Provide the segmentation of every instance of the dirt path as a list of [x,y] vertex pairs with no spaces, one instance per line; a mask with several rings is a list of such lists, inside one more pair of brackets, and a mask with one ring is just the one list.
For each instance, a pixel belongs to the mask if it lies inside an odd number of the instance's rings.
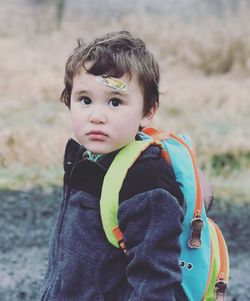
[[[1,301],[17,301],[24,300],[33,301],[38,300],[38,292],[42,277],[46,269],[48,236],[52,222],[56,214],[56,209],[59,204],[60,198],[60,190],[57,188],[47,192],[39,188],[27,192],[15,191],[0,191],[0,227],[1,231],[0,238],[0,291]],[[228,241],[231,260],[231,277],[227,301],[244,301],[249,300],[250,282],[245,279],[249,279],[250,269],[249,257],[250,243],[249,239],[250,230],[248,223],[250,216],[249,205],[243,205],[236,207],[229,204],[222,205],[218,202],[210,213],[220,225]]]

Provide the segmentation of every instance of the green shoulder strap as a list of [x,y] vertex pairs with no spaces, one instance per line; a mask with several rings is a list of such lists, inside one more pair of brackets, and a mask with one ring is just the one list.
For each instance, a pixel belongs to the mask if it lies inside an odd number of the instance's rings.
[[128,170],[133,164],[143,151],[151,144],[159,144],[152,140],[146,140],[144,141],[134,141],[129,144],[120,150],[114,159],[107,172],[104,179],[103,183],[101,196],[100,203],[100,210],[103,228],[107,238],[110,243],[116,247],[119,247],[115,236],[112,230],[118,223],[117,215],[119,203],[119,192],[123,182]]

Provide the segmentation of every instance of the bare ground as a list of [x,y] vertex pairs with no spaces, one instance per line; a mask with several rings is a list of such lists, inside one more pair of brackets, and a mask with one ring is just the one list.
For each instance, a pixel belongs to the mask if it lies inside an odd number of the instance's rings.
[[[0,291],[1,301],[38,300],[38,293],[43,274],[45,272],[47,259],[47,247],[50,228],[56,216],[58,207],[60,200],[60,189],[57,187],[46,191],[38,187],[28,191],[0,191],[0,227],[1,231],[0,238]],[[227,301],[244,301],[249,300],[248,293],[250,289],[249,275],[250,269],[249,257],[250,243],[250,230],[248,222],[250,218],[249,204],[242,204],[238,205],[228,202],[217,201],[212,209],[210,214],[220,226],[225,236],[228,243],[231,262],[231,273]]]

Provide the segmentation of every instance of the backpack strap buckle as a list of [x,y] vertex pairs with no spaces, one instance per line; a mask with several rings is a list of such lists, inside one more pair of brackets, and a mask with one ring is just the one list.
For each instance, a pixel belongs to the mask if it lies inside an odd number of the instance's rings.
[[204,225],[204,222],[201,216],[195,216],[191,221],[191,236],[188,242],[188,246],[191,248],[200,248],[202,244],[201,237],[201,232]]

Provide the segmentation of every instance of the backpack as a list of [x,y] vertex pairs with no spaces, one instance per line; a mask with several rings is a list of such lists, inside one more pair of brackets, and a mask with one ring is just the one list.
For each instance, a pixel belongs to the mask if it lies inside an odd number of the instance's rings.
[[119,192],[128,170],[144,150],[151,145],[158,145],[161,149],[161,154],[173,168],[177,182],[180,182],[180,187],[186,201],[186,212],[183,224],[183,231],[180,237],[181,252],[179,262],[182,269],[182,286],[189,301],[221,301],[225,300],[225,293],[227,286],[229,274],[229,258],[226,244],[222,234],[219,228],[211,219],[207,217],[202,192],[199,174],[195,157],[195,153],[190,138],[187,136],[164,131],[158,131],[152,128],[149,128],[139,135],[142,141],[133,141],[119,151],[108,170],[105,176],[102,189],[100,204],[101,217],[104,231],[109,242],[116,247],[120,247],[126,254],[126,248],[123,241],[122,234],[118,226],[117,214],[119,203]]

